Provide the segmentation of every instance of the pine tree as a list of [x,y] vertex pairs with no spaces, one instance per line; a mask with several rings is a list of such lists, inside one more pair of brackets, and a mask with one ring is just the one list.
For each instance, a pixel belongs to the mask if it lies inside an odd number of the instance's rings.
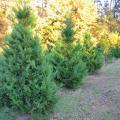
[[101,68],[103,64],[104,60],[104,56],[103,51],[100,46],[101,45],[94,46],[94,45],[91,39],[91,36],[87,31],[84,36],[84,43],[82,51],[83,55],[82,53],[83,57],[83,61],[87,64],[88,71],[91,73],[92,73]]
[[56,77],[54,78],[58,81],[57,82],[61,83],[66,87],[70,88],[74,88],[78,86],[82,83],[84,79],[87,74],[86,64],[82,61],[81,48],[80,44],[74,45],[74,37],[75,33],[73,29],[73,23],[71,19],[72,18],[67,18],[65,22],[66,27],[63,29],[62,33],[62,37],[63,39],[57,42],[56,47],[54,50],[54,59],[53,63],[56,73]]
[[7,37],[6,38],[6,46],[4,50],[3,54],[0,59],[0,104],[3,106],[7,106],[11,108],[17,109],[23,112],[30,112],[28,113],[36,112],[40,112],[41,114],[45,114],[53,109],[53,106],[56,101],[56,87],[53,78],[52,69],[50,65],[47,61],[46,57],[45,57],[41,47],[40,48],[39,38],[35,35],[33,30],[35,23],[35,18],[29,6],[25,4],[23,4],[14,10],[17,22],[18,23],[15,23],[11,34]]

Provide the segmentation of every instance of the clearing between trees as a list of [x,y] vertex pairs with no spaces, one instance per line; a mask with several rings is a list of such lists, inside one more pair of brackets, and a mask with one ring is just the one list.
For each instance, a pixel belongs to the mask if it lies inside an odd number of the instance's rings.
[[56,106],[56,111],[51,119],[52,120],[120,120],[120,60],[117,60],[111,64],[107,64],[103,66],[103,67],[97,74],[89,76],[87,82],[82,86],[78,89],[74,91],[62,90],[60,94],[61,94],[62,97],[61,98]]

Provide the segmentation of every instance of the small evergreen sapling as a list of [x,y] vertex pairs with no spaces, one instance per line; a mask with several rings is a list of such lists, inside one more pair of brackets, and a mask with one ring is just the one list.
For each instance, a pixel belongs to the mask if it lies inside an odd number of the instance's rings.
[[55,78],[58,82],[63,84],[66,87],[70,88],[74,88],[78,86],[82,83],[84,79],[87,74],[87,71],[86,64],[82,61],[81,48],[80,44],[78,44],[74,45],[74,35],[75,33],[73,29],[73,21],[72,23],[71,18],[67,19],[66,19],[65,23],[66,25],[67,26],[63,29],[62,34],[63,39],[57,42],[56,47],[53,51],[54,55],[54,59],[53,64],[56,72],[56,76]]
[[91,38],[90,34],[86,32],[84,36],[84,40],[83,51],[82,49],[83,53],[82,56],[83,54],[83,61],[86,62],[87,66],[89,72],[92,73],[101,68],[103,64],[104,60],[104,55],[103,51],[99,45],[95,46],[93,44],[91,40]]
[[120,58],[120,46],[119,45],[115,45],[111,50],[111,52],[112,56],[116,58]]
[[0,59],[0,102],[2,106],[7,106],[11,108],[17,109],[23,112],[31,113],[34,112],[39,112],[44,115],[52,110],[54,105],[56,102],[56,87],[53,78],[52,69],[42,51],[42,49],[39,43],[39,40],[37,36],[33,34],[33,30],[32,29],[34,26],[35,19],[30,8],[26,5],[23,5],[14,10],[17,19],[17,23],[15,23],[11,33],[6,39],[6,46],[4,50],[3,54]]

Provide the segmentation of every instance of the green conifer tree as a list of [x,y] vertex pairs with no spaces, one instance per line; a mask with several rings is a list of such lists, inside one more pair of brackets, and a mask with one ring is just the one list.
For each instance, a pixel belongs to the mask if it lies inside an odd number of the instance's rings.
[[52,69],[45,56],[40,45],[39,41],[40,41],[38,37],[34,34],[33,35],[33,30],[35,23],[35,18],[30,7],[28,5],[24,4],[15,9],[14,10],[17,22],[14,25],[11,34],[7,37],[6,38],[6,46],[4,49],[3,55],[0,58],[0,104],[3,106],[7,106],[11,108],[17,109],[23,112],[27,112],[29,113],[36,112],[40,112],[41,114],[45,114],[49,112],[53,109],[53,107],[56,102],[56,87],[53,78]]
[[112,56],[116,58],[120,58],[120,46],[119,45],[115,45],[111,50],[111,52]]
[[83,82],[84,78],[85,77],[87,73],[86,64],[82,61],[81,48],[80,44],[78,44],[74,45],[74,35],[75,33],[73,29],[74,27],[73,23],[71,19],[72,18],[67,18],[65,22],[66,27],[63,29],[62,33],[62,37],[63,39],[57,42],[56,47],[53,52],[54,52],[54,59],[53,64],[56,72],[56,76],[55,78],[58,82],[63,83],[64,86],[70,88],[74,88],[78,86]]
[[89,72],[92,73],[101,68],[103,64],[104,60],[104,56],[103,51],[99,45],[95,46],[94,47],[92,40],[91,42],[91,37],[89,33],[87,31],[84,36],[84,40],[83,51],[82,49],[83,53],[82,51],[83,55],[82,53],[83,57],[83,61],[86,62],[87,66]]

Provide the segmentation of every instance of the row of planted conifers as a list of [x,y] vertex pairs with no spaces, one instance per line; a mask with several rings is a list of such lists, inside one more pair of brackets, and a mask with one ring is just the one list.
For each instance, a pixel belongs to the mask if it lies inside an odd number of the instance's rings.
[[84,82],[88,73],[92,73],[99,69],[102,65],[104,61],[104,56],[103,51],[99,45],[94,46],[91,40],[90,34],[87,31],[84,35],[84,41],[82,44],[74,40],[75,31],[73,30],[74,26],[71,18],[66,18],[65,22],[66,26],[61,32],[61,37],[56,43],[54,48],[51,48],[46,51],[44,51],[40,43],[40,39],[35,35],[33,30],[35,23],[34,14],[33,16],[32,11],[28,6],[24,5],[26,6],[21,6],[14,10],[17,19],[13,26],[11,34],[6,37],[5,40],[6,45],[4,48],[3,54],[0,57],[0,107],[6,106],[12,109],[27,113],[39,113],[43,118],[49,113],[53,111],[54,105],[57,101],[58,97],[57,96],[57,87],[55,86],[60,86],[70,88],[75,88]]

